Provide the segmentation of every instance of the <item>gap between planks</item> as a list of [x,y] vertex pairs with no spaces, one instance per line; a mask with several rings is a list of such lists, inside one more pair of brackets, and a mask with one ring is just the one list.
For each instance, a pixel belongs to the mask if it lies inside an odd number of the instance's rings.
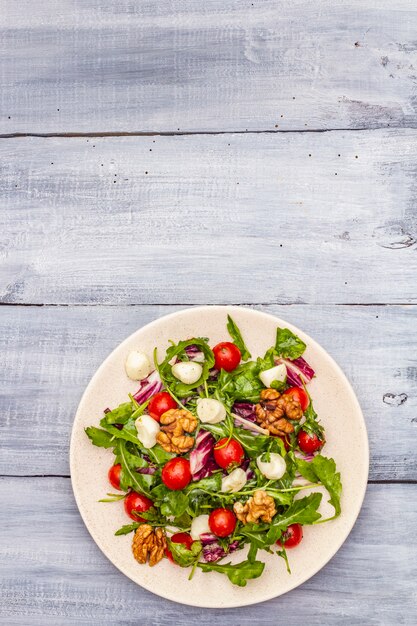
[[45,307],[116,307],[120,308],[131,307],[166,307],[181,306],[188,307],[213,306],[240,306],[244,307],[259,306],[263,306],[267,307],[272,306],[288,307],[297,306],[315,307],[324,306],[349,307],[412,307],[416,306],[416,302],[389,302],[355,303],[349,302],[343,303],[316,302],[312,303],[308,302],[301,302],[283,303],[274,301],[266,302],[218,302],[214,304],[208,304],[204,302],[176,302],[162,303],[158,302],[134,303],[126,303],[120,304],[116,302],[112,303],[93,302],[81,303],[27,303],[0,301],[0,307],[36,307],[40,308]]
[[[0,139],[35,137],[42,138],[81,138],[85,137],[89,138],[112,137],[147,137],[160,136],[164,137],[179,136],[211,135],[248,134],[302,134],[321,133],[344,132],[369,132],[382,130],[391,128],[394,129],[399,127],[391,127],[389,123],[384,125],[369,127],[349,128],[339,127],[341,128],[293,129],[271,129],[249,130],[200,131],[113,131],[91,132],[59,132],[37,133],[26,132],[4,133],[0,133]],[[402,126],[398,129],[405,130],[415,130],[416,126]]]

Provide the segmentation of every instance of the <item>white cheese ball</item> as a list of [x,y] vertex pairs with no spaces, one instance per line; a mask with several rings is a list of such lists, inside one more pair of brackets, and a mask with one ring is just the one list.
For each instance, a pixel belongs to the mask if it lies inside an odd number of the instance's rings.
[[209,521],[209,515],[202,514],[196,517],[192,520],[190,533],[193,540],[200,540],[200,534],[211,533],[209,526],[208,519]]
[[287,372],[285,364],[281,364],[271,368],[267,370],[262,371],[259,375],[261,382],[268,388],[271,386],[272,382],[277,381],[282,382],[286,380]]
[[137,435],[139,440],[145,448],[151,448],[156,445],[157,442],[156,437],[160,430],[158,422],[148,415],[142,415],[136,419],[135,424],[137,431]]
[[213,398],[201,398],[197,400],[197,415],[201,422],[210,424],[214,424],[218,423],[222,421],[226,418],[226,410],[223,404],[219,401]]
[[142,380],[147,377],[150,373],[152,368],[149,360],[146,354],[138,351],[131,351],[128,355],[125,362],[125,370],[128,377],[133,380]]
[[286,471],[286,463],[282,456],[277,453],[270,453],[270,461],[262,461],[262,455],[257,458],[257,465],[261,473],[268,479],[273,480],[277,480],[283,477]]
[[231,493],[240,491],[244,486],[246,484],[247,480],[246,472],[241,468],[236,468],[228,475],[222,478],[221,492],[229,492]]
[[179,380],[185,384],[193,384],[197,382],[200,378],[202,374],[203,369],[200,363],[192,361],[186,362],[178,362],[172,366],[172,372],[175,377]]

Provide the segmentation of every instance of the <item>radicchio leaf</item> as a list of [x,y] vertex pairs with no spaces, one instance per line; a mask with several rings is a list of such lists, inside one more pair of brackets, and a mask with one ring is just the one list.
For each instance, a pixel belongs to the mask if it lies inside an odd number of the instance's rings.
[[276,364],[284,363],[287,370],[287,384],[292,386],[303,387],[303,385],[308,384],[315,374],[315,373],[311,366],[306,362],[304,358],[300,357],[293,360],[281,358],[276,359]]
[[229,554],[235,551],[240,548],[239,541],[236,540],[229,544],[228,550],[226,552],[219,543],[215,539],[215,541],[205,545],[203,545],[202,555],[204,560],[207,562],[215,562],[219,560]]
[[213,448],[214,450],[215,439],[211,433],[201,428],[196,438],[196,443],[195,447],[190,454],[190,467],[194,482],[195,481],[210,476],[218,467],[214,459]]
[[138,391],[134,394],[134,398],[138,404],[142,404],[155,394],[161,392],[163,385],[159,375],[157,371],[155,370],[146,378],[140,382],[140,386]]

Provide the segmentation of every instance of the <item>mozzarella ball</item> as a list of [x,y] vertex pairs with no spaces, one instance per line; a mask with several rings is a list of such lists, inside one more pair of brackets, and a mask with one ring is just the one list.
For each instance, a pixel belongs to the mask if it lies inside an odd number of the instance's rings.
[[237,492],[241,490],[247,482],[247,478],[246,473],[242,468],[236,468],[228,475],[222,478],[221,492]]
[[286,380],[287,372],[285,364],[281,364],[271,368],[267,370],[262,371],[259,375],[261,381],[268,389],[271,385],[273,381],[278,381],[282,382]]
[[125,362],[125,370],[128,377],[133,380],[142,380],[147,377],[150,373],[152,368],[149,360],[146,354],[138,351],[131,351],[128,355]]
[[145,448],[151,448],[156,445],[157,442],[156,437],[160,430],[158,422],[148,415],[142,415],[136,419],[135,424],[137,431],[137,435],[139,440]]
[[186,362],[178,362],[172,366],[172,372],[175,377],[179,380],[185,384],[193,384],[197,382],[200,378],[202,374],[203,369],[200,363],[192,361]]
[[270,461],[262,461],[262,454],[257,459],[257,465],[261,473],[267,478],[271,480],[277,480],[283,477],[286,471],[286,463],[282,456],[276,453],[269,453]]
[[202,514],[196,517],[192,520],[190,533],[193,540],[200,540],[200,534],[211,533],[209,526],[208,519],[209,521],[209,515]]
[[214,424],[218,423],[222,421],[226,418],[226,410],[223,404],[219,401],[213,398],[201,398],[197,400],[197,415],[201,422],[210,424]]

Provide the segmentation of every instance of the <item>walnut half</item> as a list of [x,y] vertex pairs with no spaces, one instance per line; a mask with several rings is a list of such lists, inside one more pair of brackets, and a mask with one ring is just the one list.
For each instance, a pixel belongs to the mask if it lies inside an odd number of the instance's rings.
[[272,435],[284,436],[293,432],[294,427],[289,420],[300,420],[303,414],[300,403],[289,396],[282,395],[277,391],[273,389],[265,389],[261,391],[260,401],[255,407],[255,411],[257,422],[264,428],[268,430]]
[[233,507],[237,517],[243,524],[250,523],[256,523],[260,520],[266,523],[270,523],[273,517],[276,513],[275,503],[272,497],[267,494],[264,490],[257,490],[254,494],[244,505],[240,502],[236,502]]
[[140,564],[145,564],[149,558],[149,565],[152,566],[156,565],[163,557],[167,544],[164,531],[160,528],[153,529],[149,524],[141,524],[136,531],[134,535],[132,546],[133,555]]
[[188,410],[182,409],[170,409],[161,415],[160,422],[161,428],[156,438],[158,443],[168,452],[173,452],[177,454],[182,454],[187,452],[194,446],[194,437],[184,434],[194,432],[197,426],[197,419]]

